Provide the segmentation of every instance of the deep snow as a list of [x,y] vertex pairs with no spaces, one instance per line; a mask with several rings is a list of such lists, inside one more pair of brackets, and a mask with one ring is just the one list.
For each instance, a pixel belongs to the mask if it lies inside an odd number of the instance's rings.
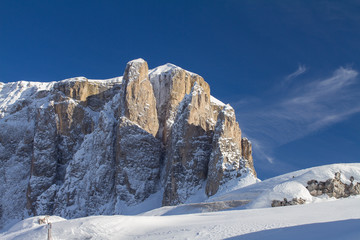
[[[173,239],[224,239],[229,238],[236,239],[243,234],[242,239],[265,239],[285,239],[307,239],[316,239],[320,236],[325,236],[329,239],[346,239],[340,236],[347,236],[347,239],[357,239],[360,235],[360,228],[356,227],[360,220],[360,213],[359,209],[360,197],[312,204],[285,207],[224,211],[211,213],[187,214],[172,216],[95,216],[70,220],[63,220],[58,217],[49,217],[52,224],[52,234],[54,239]],[[1,239],[46,239],[47,233],[46,225],[37,224],[37,216],[25,220],[17,224],[0,236]],[[320,228],[310,224],[319,224]],[[266,234],[269,229],[271,234]]]

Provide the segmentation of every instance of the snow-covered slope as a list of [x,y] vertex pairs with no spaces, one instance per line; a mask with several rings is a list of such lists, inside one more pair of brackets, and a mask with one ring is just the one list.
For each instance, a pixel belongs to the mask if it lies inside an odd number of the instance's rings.
[[[360,163],[353,164],[336,164],[301,170],[250,185],[224,194],[219,193],[209,201],[233,200],[249,199],[250,203],[241,209],[215,212],[192,213],[191,204],[174,207],[165,207],[151,211],[141,215],[131,216],[95,216],[70,220],[62,219],[58,217],[49,217],[52,224],[52,233],[53,239],[184,239],[268,239],[272,240],[287,239],[325,239],[329,240],[336,239],[360,239],[360,196],[352,196],[348,198],[337,199],[325,197],[315,198],[303,205],[269,208],[266,203],[274,197],[291,197],[295,195],[306,196],[301,187],[305,185],[307,181],[312,179],[325,180],[333,177],[335,172],[342,172],[342,181],[346,182],[351,175],[358,181],[360,180]],[[46,225],[39,225],[36,217],[21,221],[5,231],[0,235],[0,239],[45,239],[47,235]],[[211,202],[203,203],[203,207]]]
[[311,196],[309,192],[306,188],[307,182],[314,179],[320,181],[324,181],[334,177],[335,172],[340,172],[342,182],[349,184],[349,180],[352,175],[355,179],[354,183],[360,182],[360,163],[353,163],[349,164],[333,164],[310,168],[289,173],[262,181],[254,181],[250,178],[248,182],[246,177],[239,181],[229,182],[223,189],[213,196],[209,198],[203,197],[198,197],[198,203],[194,204],[194,200],[191,203],[159,208],[143,213],[143,215],[150,216],[157,216],[174,215],[190,213],[198,213],[234,209],[245,209],[264,208],[271,207],[272,200],[279,200],[297,198],[301,198],[306,200],[305,204],[332,201],[336,198],[331,198],[326,195],[322,195],[317,197]]
[[296,197],[300,197],[308,201],[307,203],[324,201],[330,198],[326,194],[318,197],[312,197],[309,192],[305,187],[307,186],[307,182],[314,179],[320,181],[325,181],[334,177],[336,172],[341,172],[341,181],[348,184],[350,183],[350,178],[352,175],[355,179],[355,184],[360,181],[360,163],[352,163],[350,164],[333,164],[310,168],[289,173],[263,181],[234,191],[211,198],[210,201],[248,200],[252,201],[246,208],[254,208],[271,207],[271,200],[281,200],[284,198],[290,199]]

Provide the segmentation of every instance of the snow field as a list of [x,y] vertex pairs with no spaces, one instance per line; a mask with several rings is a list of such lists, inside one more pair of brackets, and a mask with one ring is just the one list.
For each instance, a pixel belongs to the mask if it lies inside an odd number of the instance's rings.
[[[63,220],[57,217],[49,217],[53,223],[52,234],[54,239],[161,239],[260,239],[256,236],[268,236],[262,231],[273,230],[270,237],[265,239],[278,239],[291,236],[292,239],[303,239],[303,235],[293,236],[293,232],[297,232],[309,228],[306,224],[322,224],[323,234],[330,239],[339,239],[339,235],[343,234],[351,239],[357,239],[351,237],[360,237],[360,228],[353,226],[359,223],[360,217],[359,205],[360,201],[359,197],[321,203],[284,207],[226,211],[210,213],[177,215],[173,216],[95,216],[70,220]],[[47,230],[45,225],[38,225],[36,222],[38,218],[34,217],[25,220],[17,224],[1,235],[0,239],[46,239]],[[334,221],[344,221],[332,228],[326,228],[327,225],[332,226]],[[348,229],[352,232],[337,232],[342,229]],[[314,233],[303,233],[310,236]]]
[[[313,179],[323,181],[333,177],[334,173],[340,171],[342,175],[342,181],[346,182],[352,175],[358,182],[360,178],[360,163],[352,164],[335,164],[311,168],[293,172],[247,186],[239,184],[240,188],[232,191],[224,191],[211,198],[206,202],[200,203],[185,204],[178,206],[158,208],[139,215],[127,216],[122,215],[108,216],[94,216],[69,220],[54,216],[50,217],[53,239],[206,239],[302,239],[325,239],[329,240],[336,239],[360,239],[360,196],[354,196],[344,199],[336,199],[323,196],[319,198],[310,196],[305,187],[307,181]],[[8,240],[13,239],[46,239],[47,230],[46,225],[41,225],[37,223],[39,216],[23,220],[0,234],[0,239]],[[307,200],[308,204],[293,206],[270,208],[268,206],[274,198],[285,198],[301,197]],[[247,205],[240,206],[235,210],[227,210],[216,207],[205,207],[214,204],[224,204],[228,201],[240,201],[246,199],[251,202]],[[145,205],[140,208],[146,209]]]

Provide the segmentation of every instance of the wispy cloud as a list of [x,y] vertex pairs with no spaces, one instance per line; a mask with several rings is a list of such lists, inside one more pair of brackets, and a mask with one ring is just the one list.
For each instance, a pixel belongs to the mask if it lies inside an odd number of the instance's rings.
[[298,69],[294,72],[285,77],[285,82],[288,82],[303,74],[307,71],[307,69],[305,65],[299,64],[298,67]]
[[[297,89],[298,95],[288,100],[288,105],[299,105],[312,103],[316,104],[320,102],[330,101],[335,98],[343,98],[343,96],[339,95],[339,91],[350,90],[346,88],[346,87],[355,83],[356,81],[356,77],[358,74],[356,70],[348,69],[341,67],[334,72],[333,76],[325,79],[312,82],[311,83]],[[349,98],[348,95],[344,97]]]
[[265,150],[261,143],[255,139],[253,139],[251,140],[252,146],[255,149],[257,149],[257,155],[266,160],[270,163],[274,163],[274,161],[273,157],[272,157],[265,151],[263,150]]
[[[267,99],[262,99],[262,104],[254,106],[248,105],[239,107],[237,111],[239,114],[238,120],[243,130],[251,139],[255,139],[254,149],[259,152],[261,158],[265,159],[269,162],[274,162],[269,154],[264,154],[273,148],[290,142],[299,139],[323,128],[347,119],[352,115],[360,112],[360,85],[357,77],[359,72],[350,68],[346,68],[340,67],[327,77],[317,79],[306,83],[307,84],[298,83],[289,90],[284,88],[281,97],[277,96],[278,101],[271,100],[272,95]],[[299,66],[298,70],[286,78],[295,78],[307,70]]]

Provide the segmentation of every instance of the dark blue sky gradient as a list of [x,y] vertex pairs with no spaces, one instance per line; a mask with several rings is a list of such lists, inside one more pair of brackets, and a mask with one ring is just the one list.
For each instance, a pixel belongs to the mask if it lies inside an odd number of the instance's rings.
[[[279,88],[283,81],[301,65],[306,66],[306,72],[295,79],[297,87],[328,77],[338,68],[343,67],[350,68],[357,72],[360,68],[360,1],[266,1],[225,1],[73,1],[21,1],[1,0],[0,5],[0,82],[9,82],[22,80],[35,81],[56,81],[71,77],[80,76],[96,79],[108,78],[122,75],[126,64],[130,60],[141,57],[145,59],[151,68],[170,62],[203,76],[211,87],[212,95],[225,102],[233,105],[237,113],[243,132],[247,132],[246,125],[240,120],[243,113],[249,113],[263,110],[264,105],[280,102],[287,96],[289,89]],[[274,159],[273,163],[268,162],[254,150],[256,165],[260,178],[265,178],[296,169],[335,162],[359,161],[360,152],[359,123],[359,114],[355,112],[332,124],[317,129],[292,141],[265,148]],[[249,138],[253,138],[264,144],[264,140],[249,134]],[[248,102],[245,107],[238,102]],[[257,131],[261,131],[261,125],[257,125]],[[353,86],[359,88],[358,80]]]

